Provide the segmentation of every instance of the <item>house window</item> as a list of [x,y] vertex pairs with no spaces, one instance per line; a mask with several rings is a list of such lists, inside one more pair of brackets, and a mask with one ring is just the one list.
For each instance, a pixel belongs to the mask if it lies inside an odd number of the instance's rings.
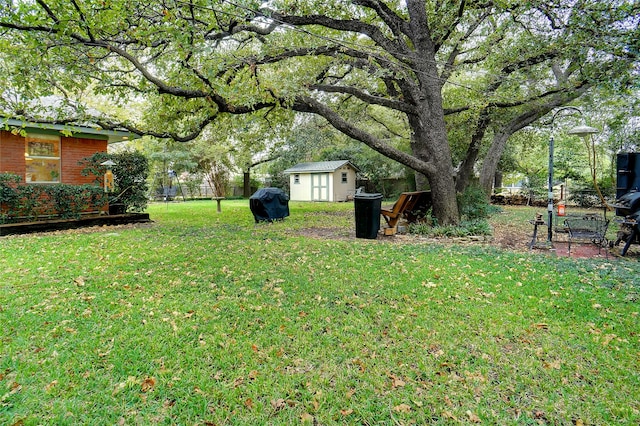
[[294,184],[300,184],[300,175],[298,174],[294,174]]
[[341,175],[341,182],[344,183],[348,183],[347,174],[346,172],[342,172]]
[[53,135],[28,135],[25,139],[26,182],[43,183],[47,183],[60,182],[60,176],[61,172],[60,167],[61,163],[60,158],[60,137]]

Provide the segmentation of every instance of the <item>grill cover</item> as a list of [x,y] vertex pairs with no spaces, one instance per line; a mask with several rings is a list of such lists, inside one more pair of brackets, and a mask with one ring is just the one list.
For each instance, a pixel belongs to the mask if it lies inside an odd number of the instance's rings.
[[288,205],[289,197],[284,191],[278,188],[263,188],[256,191],[250,198],[250,208],[254,216],[256,223],[260,221],[271,221],[289,216],[289,209]]

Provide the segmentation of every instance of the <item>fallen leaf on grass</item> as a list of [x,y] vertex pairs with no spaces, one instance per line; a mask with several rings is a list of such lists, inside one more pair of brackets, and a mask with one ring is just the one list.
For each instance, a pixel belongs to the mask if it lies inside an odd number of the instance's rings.
[[250,410],[253,409],[253,402],[252,398],[247,398],[244,402],[245,407]]
[[58,381],[56,380],[52,381],[52,382],[45,386],[45,390],[46,392],[50,392],[58,383]]
[[406,382],[397,376],[391,375],[389,377],[392,381],[392,388],[396,389],[394,388],[404,387],[406,386]]
[[279,399],[271,400],[270,403],[272,407],[275,411],[278,411],[286,407],[287,405],[285,400],[281,398],[277,398]]
[[340,412],[342,416],[347,416],[353,413],[353,409],[341,409]]
[[603,346],[607,346],[613,340],[617,338],[617,335],[615,334],[607,334],[605,335],[604,335],[601,343]]
[[443,411],[442,413],[442,417],[446,419],[450,419],[455,421],[459,420],[457,418],[452,412],[448,411]]
[[156,379],[153,377],[148,377],[143,380],[141,387],[142,392],[147,392],[153,390],[156,384]]
[[466,415],[468,416],[470,421],[474,423],[480,423],[481,421],[481,419],[474,413],[470,411],[466,411]]
[[405,404],[400,404],[392,408],[394,411],[400,413],[408,413],[411,411],[411,407],[409,405]]
[[555,361],[546,361],[543,363],[543,367],[547,369],[554,369],[559,370],[561,367],[561,361],[557,360],[553,360]]
[[10,394],[14,394],[20,392],[22,388],[22,384],[21,386],[18,382],[12,382],[11,386],[10,387]]
[[303,424],[304,423],[315,423],[315,418],[311,414],[304,412],[306,413],[302,413],[300,417]]
[[354,359],[352,362],[353,364],[358,365],[359,369],[361,373],[364,373],[366,369],[366,365],[365,364],[362,360],[358,359]]
[[546,415],[543,411],[539,410],[535,409],[537,410],[533,410],[533,415],[534,419],[546,420]]

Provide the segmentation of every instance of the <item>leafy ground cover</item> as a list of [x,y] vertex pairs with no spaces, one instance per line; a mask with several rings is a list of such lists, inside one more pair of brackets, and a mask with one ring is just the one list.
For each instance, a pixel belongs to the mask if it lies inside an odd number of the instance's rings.
[[[282,222],[255,225],[246,201],[224,201],[222,214],[211,201],[151,205],[152,225],[6,237],[0,241],[0,424],[19,424],[369,424],[638,424],[640,417],[639,385],[640,338],[637,325],[640,306],[638,267],[636,259],[594,260],[558,258],[524,251],[503,250],[486,244],[440,244],[424,240],[361,240],[353,238],[352,204],[289,203],[292,215]],[[495,221],[515,220],[522,210],[506,210]]]

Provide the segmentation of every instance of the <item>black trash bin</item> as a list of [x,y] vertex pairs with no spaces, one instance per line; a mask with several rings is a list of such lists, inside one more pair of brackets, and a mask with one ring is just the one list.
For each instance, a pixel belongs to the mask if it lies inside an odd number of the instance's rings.
[[356,225],[356,238],[376,239],[380,226],[381,205],[383,196],[378,193],[362,193],[354,196],[355,219]]

